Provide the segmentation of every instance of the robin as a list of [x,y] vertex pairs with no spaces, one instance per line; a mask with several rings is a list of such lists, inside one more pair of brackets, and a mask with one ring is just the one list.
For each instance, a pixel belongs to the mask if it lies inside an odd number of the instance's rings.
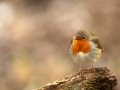
[[93,66],[93,62],[95,62],[100,58],[101,54],[103,51],[102,47],[99,41],[98,37],[97,37],[92,33],[88,31],[84,30],[79,30],[77,31],[75,36],[73,36],[71,43],[71,45],[69,51],[71,56],[75,62],[80,63],[80,71],[82,68],[82,63],[92,63],[92,67],[91,69],[95,68]]

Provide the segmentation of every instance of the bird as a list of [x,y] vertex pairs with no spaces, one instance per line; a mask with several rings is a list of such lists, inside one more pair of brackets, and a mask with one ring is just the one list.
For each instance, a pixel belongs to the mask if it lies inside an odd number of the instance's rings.
[[[78,30],[76,33],[76,35],[74,35],[71,41],[70,48],[69,47],[69,52],[72,58],[76,63],[80,63],[80,72],[82,69],[82,64],[87,63],[91,63],[92,65],[91,69],[94,69],[93,63],[97,61],[100,57],[103,51],[103,49],[97,36],[96,37],[93,33],[86,30]],[[95,71],[94,72],[95,74]]]

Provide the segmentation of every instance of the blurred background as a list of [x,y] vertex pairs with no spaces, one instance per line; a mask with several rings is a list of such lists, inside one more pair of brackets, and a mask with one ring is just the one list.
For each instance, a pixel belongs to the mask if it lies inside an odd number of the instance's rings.
[[[104,52],[101,57],[94,65],[96,67],[108,67],[117,77],[119,81],[120,77],[120,21],[120,0],[0,0],[0,90],[30,90],[41,87],[45,85],[50,82],[57,80],[67,75],[71,74],[79,70],[79,65],[74,62],[69,54],[69,48],[71,39],[74,34],[75,36],[76,31],[80,29],[84,29],[92,32],[99,37],[101,43],[103,48],[104,48]],[[86,64],[82,68],[87,68],[91,64]],[[120,89],[120,84],[118,84],[117,89]]]

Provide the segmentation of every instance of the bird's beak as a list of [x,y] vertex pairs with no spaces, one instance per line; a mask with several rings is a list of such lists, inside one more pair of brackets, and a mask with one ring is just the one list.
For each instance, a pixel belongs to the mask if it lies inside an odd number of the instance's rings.
[[75,36],[75,40],[82,40],[82,37],[78,36]]
[[79,40],[78,36],[77,38],[76,36],[75,40]]

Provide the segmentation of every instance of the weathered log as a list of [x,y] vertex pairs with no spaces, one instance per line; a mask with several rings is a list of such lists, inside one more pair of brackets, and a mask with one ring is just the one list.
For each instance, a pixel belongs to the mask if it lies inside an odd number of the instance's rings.
[[[62,78],[62,79],[54,81],[55,82],[50,83],[45,86],[41,88],[35,90],[115,90],[115,88],[117,84],[117,79],[115,75],[116,74],[111,73],[110,70],[105,67],[97,67],[99,68],[94,68],[94,70],[92,69],[86,69],[80,70],[82,71],[82,75],[79,73],[81,73],[80,71],[73,73],[75,74],[72,74],[68,76]],[[94,72],[95,69],[95,74]]]

